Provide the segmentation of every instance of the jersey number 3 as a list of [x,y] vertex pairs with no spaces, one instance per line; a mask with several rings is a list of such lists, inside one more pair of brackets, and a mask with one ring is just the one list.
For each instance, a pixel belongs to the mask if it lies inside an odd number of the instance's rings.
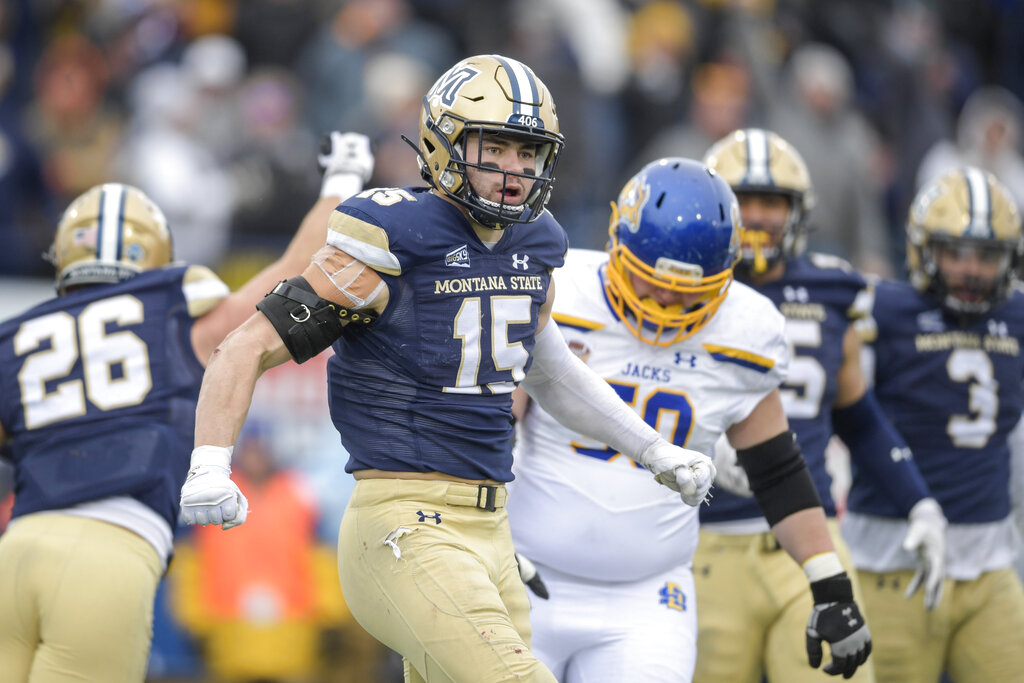
[[[27,357],[18,375],[26,429],[33,429],[55,422],[80,416],[86,413],[86,397],[93,406],[105,411],[141,403],[152,387],[148,350],[144,341],[130,331],[107,332],[108,324],[125,325],[141,323],[144,317],[143,305],[135,296],[121,295],[89,304],[76,318],[62,310],[24,322],[14,337],[15,354]],[[69,378],[80,357],[83,379]]]
[[947,369],[950,379],[956,382],[970,382],[968,389],[968,405],[971,415],[958,414],[951,416],[947,424],[947,433],[955,446],[959,448],[983,448],[996,430],[999,409],[998,390],[999,385],[995,378],[992,362],[986,352],[978,349],[956,349],[948,356]]

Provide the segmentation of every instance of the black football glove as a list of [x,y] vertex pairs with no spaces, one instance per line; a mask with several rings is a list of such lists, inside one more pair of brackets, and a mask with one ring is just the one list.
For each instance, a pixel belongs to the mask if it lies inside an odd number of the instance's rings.
[[857,605],[853,600],[852,585],[845,572],[811,583],[814,604],[806,631],[806,645],[810,666],[818,669],[822,660],[822,640],[829,642],[833,660],[825,666],[824,672],[830,675],[841,675],[848,679],[853,676],[857,668],[867,660],[872,648],[871,636]]

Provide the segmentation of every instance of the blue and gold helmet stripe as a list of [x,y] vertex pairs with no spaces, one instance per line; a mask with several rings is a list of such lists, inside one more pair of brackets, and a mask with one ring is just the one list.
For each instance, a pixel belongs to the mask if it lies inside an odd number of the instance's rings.
[[501,64],[509,78],[512,91],[513,116],[524,115],[540,119],[540,95],[535,76],[529,68],[520,62],[497,55],[492,56]]
[[99,202],[98,223],[96,242],[97,259],[101,262],[118,262],[121,258],[123,246],[123,231],[124,209],[126,197],[124,186],[119,184],[110,183],[103,186]]
[[717,361],[733,363],[761,373],[767,373],[775,366],[775,360],[750,352],[734,348],[711,344],[703,344],[704,349]]
[[969,217],[970,222],[964,233],[964,237],[990,239],[995,237],[995,232],[991,224],[992,214],[992,201],[986,176],[980,169],[972,167],[964,168],[964,176],[968,194]]

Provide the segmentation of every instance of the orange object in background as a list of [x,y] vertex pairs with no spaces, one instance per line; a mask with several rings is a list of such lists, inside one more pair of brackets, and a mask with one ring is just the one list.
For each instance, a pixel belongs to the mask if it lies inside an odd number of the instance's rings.
[[14,501],[13,491],[0,501],[0,534],[4,531],[11,518]]

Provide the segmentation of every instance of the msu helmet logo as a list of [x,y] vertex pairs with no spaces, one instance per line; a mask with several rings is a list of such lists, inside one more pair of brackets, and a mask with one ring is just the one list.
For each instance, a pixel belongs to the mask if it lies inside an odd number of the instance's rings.
[[428,95],[428,99],[436,106],[441,106],[447,109],[452,107],[461,88],[481,72],[469,65],[451,70],[442,76],[435,84]]

